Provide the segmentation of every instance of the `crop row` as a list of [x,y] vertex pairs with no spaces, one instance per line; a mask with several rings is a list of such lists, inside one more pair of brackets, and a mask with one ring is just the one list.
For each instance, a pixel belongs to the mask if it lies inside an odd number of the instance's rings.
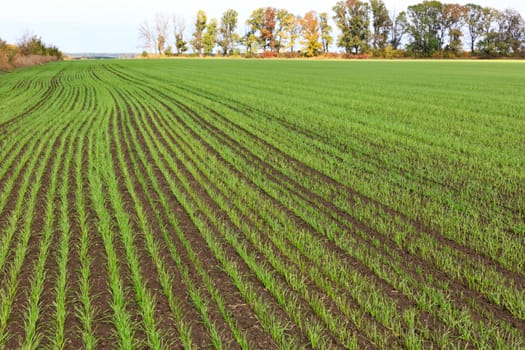
[[[424,106],[424,101],[445,97],[457,101],[473,96],[456,96],[444,89],[422,90],[397,115],[391,101],[414,91],[413,85],[383,93],[372,81],[319,98],[330,82],[322,78],[316,86],[304,84],[302,61],[283,71],[282,80],[262,83],[264,62],[230,63],[179,61],[175,62],[69,62],[22,70],[4,77],[0,96],[13,96],[0,112],[0,348],[186,348],[385,348],[521,348],[525,341],[525,277],[523,270],[522,200],[516,196],[524,190],[513,150],[495,161],[485,158],[480,140],[467,135],[465,143],[429,136],[436,124],[432,116],[447,112],[466,118],[478,109],[467,103],[464,114],[456,107]],[[472,127],[487,137],[483,124],[491,119],[483,112]],[[459,117],[446,128],[459,131],[468,121]],[[512,110],[503,110],[501,119],[511,123]],[[247,74],[233,77],[230,64]],[[487,140],[492,153],[499,140]],[[422,114],[416,126],[411,115]],[[334,74],[332,83],[345,85]],[[505,96],[497,103],[506,103],[513,96]]]

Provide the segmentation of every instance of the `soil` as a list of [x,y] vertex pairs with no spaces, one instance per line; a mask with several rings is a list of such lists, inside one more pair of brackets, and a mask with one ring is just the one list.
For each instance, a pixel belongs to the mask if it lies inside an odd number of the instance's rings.
[[[474,339],[463,339],[458,327],[451,327],[435,313],[422,310],[414,296],[403,294],[385,274],[410,276],[415,286],[426,285],[430,277],[437,289],[446,284],[446,299],[456,310],[467,310],[470,320],[489,327],[502,324],[525,339],[525,321],[470,287],[467,281],[443,271],[431,260],[407,249],[336,203],[332,194],[343,193],[350,204],[361,202],[372,210],[414,229],[412,238],[429,237],[454,254],[455,261],[467,264],[481,264],[491,268],[511,285],[524,287],[525,275],[505,268],[492,258],[444,236],[424,223],[370,197],[293,157],[246,124],[232,121],[225,110],[240,114],[266,113],[259,109],[185,86],[177,86],[169,93],[120,70],[117,65],[102,64],[87,70],[87,76],[98,84],[112,106],[105,116],[111,141],[106,146],[112,162],[109,172],[115,174],[125,213],[129,216],[141,276],[148,293],[155,299],[155,323],[170,348],[182,348],[177,321],[160,281],[157,266],[148,252],[145,234],[151,234],[159,249],[159,258],[173,282],[171,292],[182,308],[184,322],[191,326],[191,336],[196,349],[213,348],[212,337],[188,289],[190,282],[206,301],[208,317],[218,330],[225,349],[240,349],[234,334],[213,296],[217,292],[238,328],[253,349],[278,349],[278,345],[259,318],[255,306],[249,304],[205,239],[203,227],[208,231],[275,319],[287,326],[285,333],[299,347],[311,348],[307,332],[294,322],[294,315],[282,305],[225,236],[225,228],[234,233],[258,264],[270,270],[275,281],[295,303],[303,318],[323,324],[322,334],[331,348],[344,348],[342,341],[325,323],[308,299],[318,300],[351,334],[356,335],[359,348],[378,348],[358,323],[351,321],[337,305],[341,299],[367,324],[386,337],[386,348],[404,348],[404,339],[359,303],[348,286],[325,270],[322,263],[304,253],[291,236],[295,231],[308,233],[339,266],[350,269],[394,306],[399,316],[413,309],[418,310],[416,322],[438,334],[448,333],[455,346],[475,349]],[[47,125],[37,133],[60,131],[50,140],[51,154],[45,165],[38,191],[34,217],[30,226],[31,234],[6,330],[10,337],[0,347],[17,348],[25,337],[24,320],[33,281],[32,276],[42,242],[51,172],[55,161],[61,162],[59,173],[70,182],[67,197],[71,238],[68,264],[65,336],[67,349],[82,349],[82,324],[77,311],[82,308],[80,300],[80,248],[81,224],[79,217],[76,170],[80,168],[89,239],[89,256],[91,260],[90,295],[94,309],[94,332],[98,349],[114,348],[117,341],[113,322],[112,295],[108,283],[107,256],[101,235],[98,230],[99,221],[90,192],[88,160],[93,158],[86,142],[98,131],[94,129],[97,90],[80,86],[71,98],[82,109],[80,132],[75,138],[67,135],[65,147],[81,152],[81,164],[72,159],[67,173],[63,168],[63,159],[56,159],[59,140],[70,128],[75,118],[69,118],[66,125]],[[41,306],[38,329],[43,347],[51,346],[55,319],[55,288],[58,275],[57,257],[61,235],[59,224],[61,198],[58,189],[54,202],[52,242],[45,266],[46,276],[39,302]],[[147,348],[148,341],[114,207],[109,197],[108,184],[103,182],[105,208],[112,216],[113,243],[138,346]],[[5,208],[0,209],[0,239],[16,206],[24,174],[30,172],[30,182],[35,184],[36,169],[43,158],[41,153],[34,169],[29,169],[29,163],[21,164],[24,154],[34,151],[35,147],[14,142],[9,147],[20,150],[9,163],[9,169],[0,180],[0,191],[4,191],[18,164],[22,168],[8,195]],[[284,217],[275,222],[289,224],[281,242],[291,253],[282,250],[273,238],[273,227],[255,207],[243,206],[246,202],[227,181],[214,183],[213,177],[222,172],[239,181]],[[18,123],[44,109],[50,97],[61,92],[63,71],[57,71],[39,100],[14,117],[0,124],[0,136],[18,131]],[[370,256],[384,258],[375,265],[345,248],[341,243],[318,231],[301,206],[307,206]],[[286,275],[271,265],[268,250],[292,273],[315,270],[320,276],[304,275],[302,282],[308,291],[308,298],[289,284]],[[7,280],[22,228],[21,219],[9,248],[6,263],[0,270],[0,281]],[[261,187],[242,169],[253,169],[276,187],[273,192]],[[278,121],[289,131],[318,139],[323,136],[294,125],[282,118]],[[239,218],[258,238],[265,249],[252,240],[234,218]],[[420,331],[425,347],[437,347],[436,340]],[[328,191],[323,193],[300,182],[302,176]],[[221,169],[207,169],[207,157],[216,160]],[[125,83],[121,86],[107,85],[108,75]],[[193,154],[193,143],[208,154]],[[340,299],[331,298],[323,292],[331,289]],[[401,329],[409,330],[408,322],[401,317]],[[193,207],[203,210],[189,210],[182,197]],[[242,136],[244,142],[232,136],[231,131]],[[252,150],[253,144],[264,150],[259,153]],[[137,202],[145,216],[139,219]],[[171,223],[174,217],[182,234]],[[125,182],[126,172],[132,176],[129,183]],[[19,82],[14,90],[26,88]],[[213,108],[213,103],[221,105],[220,111]],[[187,269],[188,279],[184,278],[183,269]],[[288,170],[279,165],[286,162]],[[149,228],[144,232],[142,222]]]

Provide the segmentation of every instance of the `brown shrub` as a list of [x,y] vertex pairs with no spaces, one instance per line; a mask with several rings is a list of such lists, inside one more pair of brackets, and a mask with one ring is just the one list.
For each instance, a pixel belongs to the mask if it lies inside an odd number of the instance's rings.
[[297,58],[301,57],[301,54],[298,52],[281,52],[280,54],[279,52],[279,57],[282,58]]
[[14,67],[18,68],[21,67],[25,67],[35,65],[41,65],[50,62],[57,61],[58,59],[57,57],[53,56],[30,55],[29,56],[17,55],[16,55],[13,59],[12,63]]
[[358,54],[346,54],[346,53],[341,56],[345,59],[370,59],[371,57],[371,55],[366,53]]
[[279,55],[275,52],[271,51],[264,51],[258,55],[260,56],[258,57],[263,58],[274,58],[278,56]]

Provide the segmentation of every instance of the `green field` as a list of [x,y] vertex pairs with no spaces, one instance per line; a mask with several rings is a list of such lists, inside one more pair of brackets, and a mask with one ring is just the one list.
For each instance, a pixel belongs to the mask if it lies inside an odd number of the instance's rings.
[[101,349],[105,348],[268,349],[320,348],[391,349],[449,348],[525,349],[525,63],[516,62],[181,60],[61,62],[0,75],[0,348]]

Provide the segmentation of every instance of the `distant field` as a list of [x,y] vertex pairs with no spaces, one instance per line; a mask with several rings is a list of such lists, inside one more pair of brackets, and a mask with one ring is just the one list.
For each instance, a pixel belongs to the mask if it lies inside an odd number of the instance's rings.
[[207,60],[114,61],[61,62],[22,70],[0,76],[0,348],[102,349],[106,348],[267,349],[319,348],[388,349],[457,348],[516,349],[525,347],[525,62],[434,62]]

